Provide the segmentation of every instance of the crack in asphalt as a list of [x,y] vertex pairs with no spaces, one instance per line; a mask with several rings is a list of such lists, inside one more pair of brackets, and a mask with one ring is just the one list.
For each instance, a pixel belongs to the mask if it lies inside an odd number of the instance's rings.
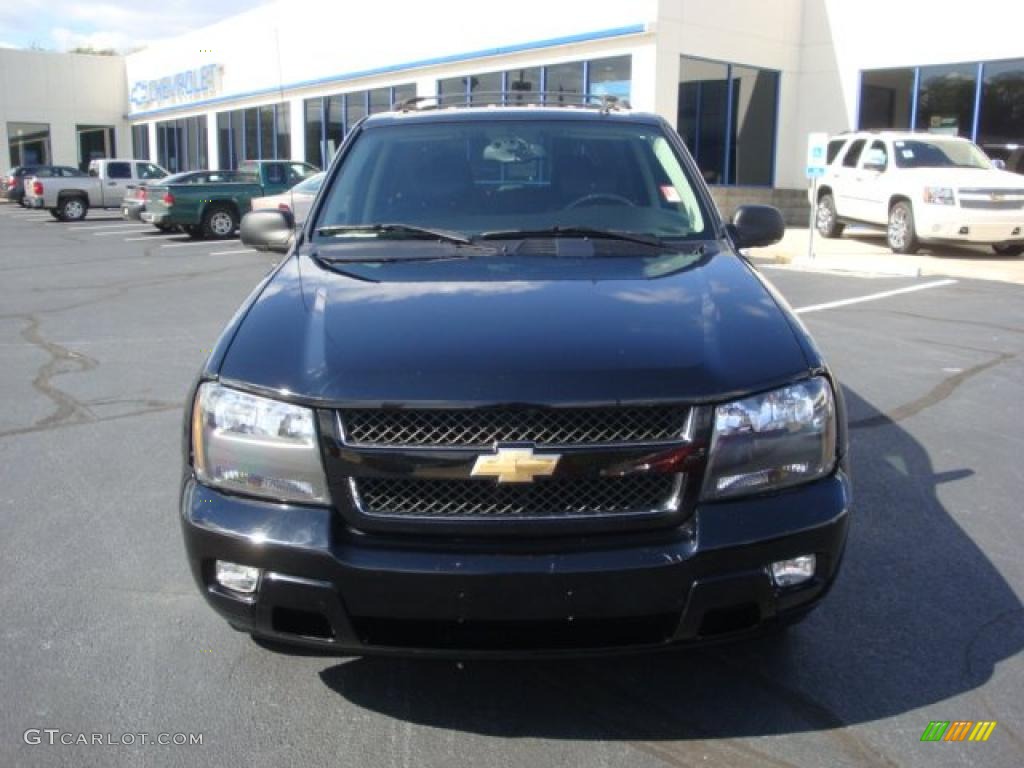
[[47,309],[41,309],[30,315],[18,312],[5,314],[0,313],[0,320],[17,319],[24,319],[32,316],[53,314],[91,306],[114,299],[127,292],[135,289],[157,287],[172,283],[217,275],[251,267],[247,264],[241,264],[214,269],[197,270],[166,275],[151,279],[126,281],[119,283],[110,283],[100,287],[89,288],[88,290],[102,291],[98,296],[85,300]]
[[[96,359],[44,338],[40,331],[40,320],[35,314],[20,316],[29,323],[21,332],[22,338],[29,344],[46,352],[50,357],[38,370],[32,381],[33,388],[53,403],[56,407],[53,412],[29,426],[0,430],[0,438],[84,424],[97,423],[181,408],[181,404],[152,399],[127,399],[103,398],[92,401],[82,401],[56,386],[52,380],[58,376],[73,373],[85,373],[98,367],[100,363]],[[136,403],[146,406],[140,410],[104,417],[97,416],[89,405],[129,404]]]
[[918,313],[895,310],[889,309],[887,313],[922,320],[926,320],[930,322],[940,322],[959,326],[968,325],[986,329],[999,330],[1019,334],[1024,333],[1024,328],[1007,326],[979,321],[975,321],[959,318],[939,317]]
[[32,382],[33,388],[52,401],[57,407],[54,412],[32,425],[38,428],[46,428],[69,422],[78,423],[95,420],[95,415],[88,406],[52,384],[52,379],[58,375],[70,373],[83,373],[94,369],[100,364],[95,359],[81,353],[75,352],[59,344],[46,340],[39,331],[40,320],[34,315],[28,315],[29,324],[20,334],[29,343],[42,349],[50,355],[50,359],[40,367]]
[[849,429],[853,430],[871,428],[900,422],[944,401],[964,382],[988,370],[1016,357],[1016,354],[1002,353],[995,358],[952,375],[943,380],[923,396],[899,406],[890,412],[876,414],[869,417],[849,422]]

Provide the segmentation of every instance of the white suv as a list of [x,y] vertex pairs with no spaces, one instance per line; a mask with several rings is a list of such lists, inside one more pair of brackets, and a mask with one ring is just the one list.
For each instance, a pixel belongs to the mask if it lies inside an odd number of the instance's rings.
[[829,164],[818,185],[816,196],[816,228],[823,237],[839,237],[848,221],[886,226],[888,246],[896,253],[914,253],[924,241],[989,244],[997,254],[1018,255],[1024,252],[1024,177],[999,168],[973,142],[953,136],[904,132],[860,132],[840,135],[829,142],[827,157]]

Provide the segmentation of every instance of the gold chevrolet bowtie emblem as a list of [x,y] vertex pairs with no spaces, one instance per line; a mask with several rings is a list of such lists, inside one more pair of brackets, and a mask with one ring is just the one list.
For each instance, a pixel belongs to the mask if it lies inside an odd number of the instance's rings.
[[553,474],[560,458],[559,454],[534,455],[532,448],[499,448],[494,455],[479,456],[476,460],[471,472],[473,477],[496,477],[499,483],[529,483],[539,476],[549,476]]

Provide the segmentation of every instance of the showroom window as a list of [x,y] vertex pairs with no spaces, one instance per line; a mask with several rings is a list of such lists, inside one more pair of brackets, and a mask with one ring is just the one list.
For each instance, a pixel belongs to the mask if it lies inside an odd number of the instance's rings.
[[523,102],[536,102],[535,98],[527,97],[528,93],[547,92],[543,100],[558,103],[564,101],[577,101],[580,94],[609,95],[629,101],[631,88],[631,56],[625,56],[572,62],[540,67],[532,67],[442,79],[437,81],[437,96],[446,104],[461,103],[477,105],[495,103],[513,104]]
[[8,122],[7,127],[11,166],[36,165],[51,165],[50,134],[49,124],[37,123]]
[[306,161],[320,168],[326,168],[340,147],[349,130],[361,119],[367,115],[387,111],[416,96],[415,85],[410,83],[395,86],[310,99],[305,100],[304,109],[306,144]]
[[76,134],[78,150],[79,170],[86,171],[93,160],[116,157],[114,126],[84,125],[76,125]]
[[879,70],[868,70],[861,73],[861,83],[858,122],[859,129],[899,129],[951,134],[973,139],[990,156],[1005,161],[1009,169],[1024,174],[1024,59]]
[[150,156],[149,131],[147,124],[141,124],[132,126],[133,159],[149,160]]
[[990,157],[1001,159],[1006,163],[1007,169],[1019,173],[1024,173],[1024,59],[985,63],[982,70],[979,110],[975,140]]
[[203,115],[194,117],[160,122],[156,123],[157,141],[157,163],[172,173],[195,170],[201,170],[209,168],[207,126],[207,117]]
[[915,77],[914,69],[903,68],[871,71],[862,73],[860,105],[860,130],[870,130],[909,126],[911,122]]
[[707,183],[718,185],[772,186],[774,177],[774,161],[780,76],[777,71],[687,57],[681,57],[677,127]]
[[220,170],[234,170],[245,160],[256,160],[291,159],[290,124],[289,104],[275,104],[217,113],[217,122],[219,166]]

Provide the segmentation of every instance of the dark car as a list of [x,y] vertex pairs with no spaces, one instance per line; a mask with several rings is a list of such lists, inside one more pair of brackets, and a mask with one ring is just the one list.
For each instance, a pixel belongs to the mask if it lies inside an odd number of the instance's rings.
[[[229,170],[219,171],[201,170],[180,173],[152,180],[156,184],[199,184],[235,181],[239,178],[238,172]],[[141,214],[145,212],[148,195],[148,187],[146,183],[141,183],[129,188],[122,202],[121,209],[122,219],[137,221],[141,220]],[[158,228],[169,229],[168,225],[158,225]]]
[[46,178],[61,177],[81,177],[87,175],[76,168],[63,166],[42,165],[38,166],[16,166],[9,171],[4,181],[6,199],[21,204],[25,196],[24,181],[32,177]]
[[664,119],[605,107],[509,107],[421,110],[374,115],[354,128],[334,161],[304,227],[294,235],[287,211],[253,211],[242,222],[243,242],[288,253],[238,310],[197,378],[185,424],[181,519],[189,562],[203,596],[235,628],[266,638],[357,654],[521,655],[653,649],[756,633],[797,621],[824,596],[837,574],[847,535],[850,502],[844,407],[839,387],[812,340],[785,302],[737,249],[779,240],[784,226],[776,209],[747,205],[726,225],[679,137]]

